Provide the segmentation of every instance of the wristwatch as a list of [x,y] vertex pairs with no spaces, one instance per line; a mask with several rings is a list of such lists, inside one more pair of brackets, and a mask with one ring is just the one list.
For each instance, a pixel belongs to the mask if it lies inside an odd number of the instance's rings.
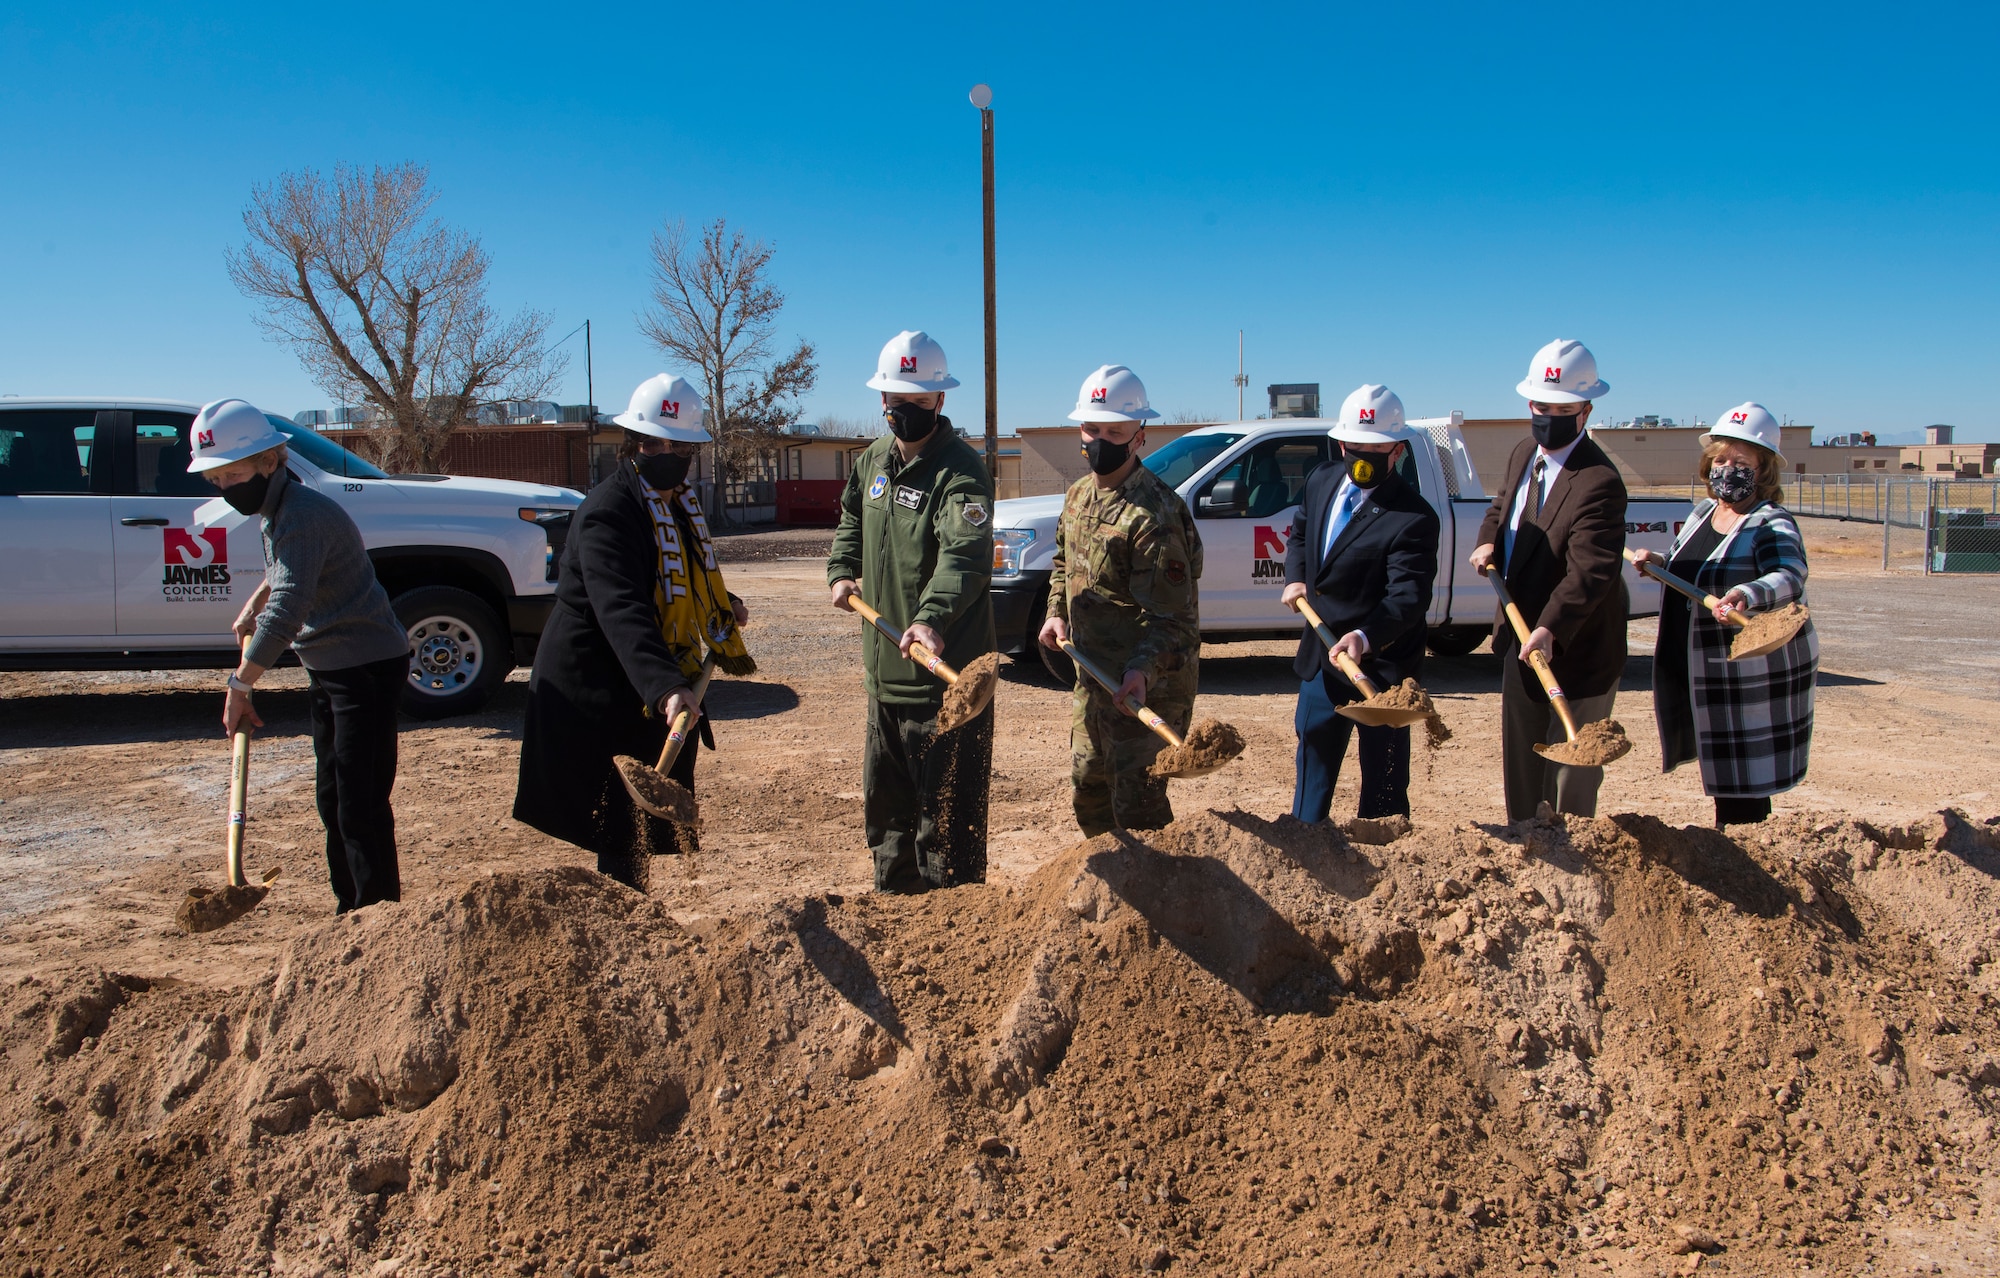
[[227,686],[230,690],[240,692],[248,695],[253,692],[253,685],[242,680],[233,671],[228,675]]

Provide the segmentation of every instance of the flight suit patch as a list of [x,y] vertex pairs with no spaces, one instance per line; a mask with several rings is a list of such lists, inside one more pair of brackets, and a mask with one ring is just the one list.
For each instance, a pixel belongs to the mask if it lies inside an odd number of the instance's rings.
[[873,480],[868,490],[867,496],[871,499],[880,499],[886,490],[887,484],[887,476],[879,473]]
[[922,491],[912,487],[899,485],[896,490],[894,500],[899,505],[909,509],[916,509],[921,505],[923,497]]

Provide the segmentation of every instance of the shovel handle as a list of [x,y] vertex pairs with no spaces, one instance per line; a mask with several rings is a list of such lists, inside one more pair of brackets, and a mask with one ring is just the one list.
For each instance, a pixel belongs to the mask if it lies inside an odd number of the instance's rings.
[[[1648,562],[1642,562],[1636,559],[1632,550],[1628,547],[1623,554],[1640,572],[1700,603],[1711,611],[1723,603],[1720,599],[1703,591],[1699,587]],[[1743,611],[1732,606],[1726,616],[1730,624],[1740,627],[1747,625],[1748,618]]]
[[243,850],[247,803],[247,788],[250,734],[247,728],[240,727],[233,735],[230,804],[226,838],[227,858],[227,881],[230,886],[239,887],[248,885],[243,870]]
[[[1555,677],[1545,654],[1537,650],[1529,654],[1528,663],[1536,675],[1563,725],[1568,740],[1575,741],[1578,729],[1564,693]],[[1484,570],[1503,605],[1503,609],[1521,645],[1526,646],[1532,632],[1505,586],[1500,574],[1489,565]]]
[[1358,664],[1345,654],[1335,651],[1337,641],[1328,627],[1306,598],[1302,597],[1296,601],[1298,610],[1305,616],[1328,651],[1330,660],[1354,685],[1367,699],[1378,695],[1378,690],[1363,675]]
[[[692,708],[679,713],[671,723],[669,733],[655,770],[664,776],[678,757],[694,724],[695,712]],[[691,693],[694,704],[698,707],[704,698],[711,679],[715,659],[712,652],[704,661]]]
[[[911,660],[951,685],[956,685],[960,679],[957,672],[923,644],[913,642],[911,646]],[[893,643],[900,646],[903,637],[883,620],[880,614],[856,595],[849,595],[848,600],[849,604]]]
[[[1183,740],[1166,724],[1164,720],[1135,697],[1126,697],[1119,703],[1129,709],[1150,729],[1176,748],[1183,746]],[[1059,646],[1093,679],[1117,700],[1120,693],[1120,685],[1112,681],[1101,668],[1082,654],[1071,640],[1059,639]]]

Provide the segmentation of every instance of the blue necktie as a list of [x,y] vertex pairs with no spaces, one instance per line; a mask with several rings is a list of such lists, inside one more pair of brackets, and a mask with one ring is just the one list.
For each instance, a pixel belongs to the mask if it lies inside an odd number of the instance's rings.
[[1358,487],[1344,484],[1342,495],[1336,497],[1334,510],[1328,524],[1328,529],[1322,551],[1322,564],[1330,555],[1331,549],[1359,506],[1364,491]]

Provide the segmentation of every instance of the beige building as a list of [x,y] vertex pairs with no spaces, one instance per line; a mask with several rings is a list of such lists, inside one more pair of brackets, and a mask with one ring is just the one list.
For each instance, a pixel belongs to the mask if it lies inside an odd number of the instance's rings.
[[[1081,453],[1078,427],[1074,423],[1058,426],[1022,428],[1012,441],[1018,445],[1018,492],[1002,492],[1001,496],[1036,496],[1063,493],[1076,480],[1088,473],[1088,465]],[[1146,451],[1151,451],[1208,423],[1167,424],[1151,423],[1146,426]]]

